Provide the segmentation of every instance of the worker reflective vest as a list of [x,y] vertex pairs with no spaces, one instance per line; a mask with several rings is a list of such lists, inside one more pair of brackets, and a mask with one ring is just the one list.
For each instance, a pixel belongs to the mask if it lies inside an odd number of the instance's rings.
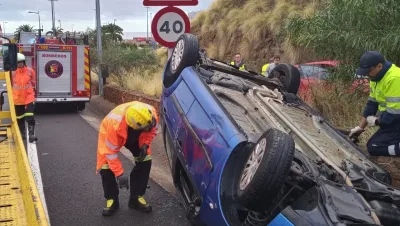
[[[120,105],[113,109],[103,120],[100,126],[98,141],[97,160],[97,164],[96,168],[97,172],[105,166],[114,172],[115,176],[119,176],[122,175],[124,171],[120,160],[118,157],[118,153],[125,144],[127,140],[128,136],[128,126],[126,122],[125,117],[126,110],[133,102],[129,102]],[[147,153],[149,155],[151,155],[151,143],[153,139],[156,135],[156,125],[151,131],[147,132],[142,132],[139,136],[139,148],[146,143],[149,147]],[[152,111],[158,125],[159,119],[157,113],[154,107],[148,104],[149,109]]]
[[239,67],[239,70],[245,70],[245,66],[244,63],[241,62],[239,65],[236,65],[234,61],[231,61],[230,63],[231,65]]
[[36,87],[36,78],[35,71],[31,68],[30,68],[26,66],[22,68],[17,68],[17,70],[12,72],[12,89],[14,104],[17,105],[26,105],[33,102],[35,98],[35,95],[34,90]]
[[266,76],[266,72],[269,65],[269,63],[264,65],[263,65],[261,74],[262,76]]
[[378,111],[382,112],[387,111],[388,113],[400,115],[400,68],[393,64],[380,81],[374,82],[376,81],[370,81],[370,95],[368,100],[379,103]]

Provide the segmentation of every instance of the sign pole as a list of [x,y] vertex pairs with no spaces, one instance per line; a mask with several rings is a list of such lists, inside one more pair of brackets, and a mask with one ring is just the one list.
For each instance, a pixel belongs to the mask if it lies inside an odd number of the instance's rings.
[[168,48],[168,60],[171,58],[173,50],[173,48]]

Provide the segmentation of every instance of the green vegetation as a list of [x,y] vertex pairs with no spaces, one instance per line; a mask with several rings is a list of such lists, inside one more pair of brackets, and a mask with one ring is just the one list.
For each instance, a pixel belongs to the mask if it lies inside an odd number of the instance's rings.
[[[366,103],[368,94],[358,91],[353,93],[345,91],[354,79],[355,70],[358,65],[360,56],[367,50],[379,50],[393,63],[400,64],[400,54],[398,50],[400,46],[400,4],[394,0],[299,0],[216,0],[209,10],[204,11],[198,14],[192,23],[192,31],[199,36],[202,45],[207,51],[210,56],[220,60],[227,61],[231,59],[234,53],[240,52],[252,71],[260,71],[262,66],[274,55],[281,55],[281,61],[295,64],[318,60],[338,60],[342,63],[331,74],[330,81],[324,82],[334,84],[333,92],[327,92],[322,83],[313,85],[310,91],[311,97],[308,101],[326,116],[339,128],[348,130],[358,124],[361,113]],[[368,129],[369,131],[363,134],[362,141],[366,141],[375,129]]]
[[[162,69],[166,61],[167,51],[163,49],[155,51],[147,46],[141,47],[134,44],[126,43],[122,42],[123,29],[117,25],[111,24],[107,24],[102,27],[102,45],[103,49],[102,60],[102,67],[107,68],[110,76],[107,80],[109,82],[115,83],[122,87],[139,91],[146,94],[159,97],[161,94],[162,87],[161,79]],[[97,30],[88,29],[84,32],[89,36],[91,63],[91,67],[95,75],[94,77],[98,74],[101,62],[97,54]]]
[[17,38],[20,32],[36,32],[36,29],[32,28],[35,27],[28,24],[22,24],[24,25],[20,25],[16,30],[14,33],[15,38]]

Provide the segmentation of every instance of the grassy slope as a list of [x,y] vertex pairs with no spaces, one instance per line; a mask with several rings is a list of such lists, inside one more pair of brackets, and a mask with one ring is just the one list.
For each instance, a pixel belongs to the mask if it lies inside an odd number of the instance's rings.
[[192,33],[197,34],[201,41],[201,46],[207,49],[208,55],[214,58],[227,61],[231,59],[236,52],[240,52],[253,71],[260,71],[262,66],[275,54],[280,55],[282,62],[296,63],[300,61],[311,60],[310,54],[307,54],[304,49],[296,49],[287,44],[284,39],[280,38],[281,31],[284,31],[284,24],[291,16],[298,15],[306,17],[312,15],[323,0],[221,0],[215,0],[209,10],[199,13],[192,22]]

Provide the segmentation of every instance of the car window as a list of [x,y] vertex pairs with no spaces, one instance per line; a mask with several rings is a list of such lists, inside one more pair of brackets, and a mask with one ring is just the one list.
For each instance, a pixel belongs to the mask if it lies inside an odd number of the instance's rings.
[[301,77],[304,78],[311,78],[322,79],[326,79],[329,77],[329,73],[327,68],[311,65],[300,65],[301,73]]

